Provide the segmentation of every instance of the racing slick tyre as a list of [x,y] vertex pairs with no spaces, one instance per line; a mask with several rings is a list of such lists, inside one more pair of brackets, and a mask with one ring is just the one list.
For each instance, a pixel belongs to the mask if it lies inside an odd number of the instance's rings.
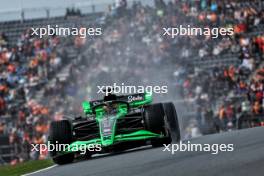
[[[49,140],[51,144],[69,144],[71,143],[73,138],[72,135],[72,131],[70,122],[67,120],[64,120],[60,121],[55,121],[51,123],[50,128],[49,136]],[[54,150],[55,151],[51,151],[50,154],[54,162],[55,163],[60,165],[69,163],[73,162],[74,158],[74,153],[71,153],[63,155],[57,155],[56,151]]]
[[166,121],[168,130],[169,130],[171,139],[172,142],[176,142],[176,143],[180,141],[180,131],[178,119],[176,110],[174,104],[171,102],[167,102],[169,103],[164,103],[163,106],[165,114]]
[[[147,130],[151,132],[160,134],[161,133],[166,134],[165,125],[164,117],[165,115],[162,103],[156,103],[158,104],[153,104],[145,107],[144,114],[144,119],[146,127]],[[164,144],[168,144],[172,141],[170,141],[170,137],[165,137],[167,138],[157,138],[151,139],[151,145],[154,147],[159,147],[163,145]]]

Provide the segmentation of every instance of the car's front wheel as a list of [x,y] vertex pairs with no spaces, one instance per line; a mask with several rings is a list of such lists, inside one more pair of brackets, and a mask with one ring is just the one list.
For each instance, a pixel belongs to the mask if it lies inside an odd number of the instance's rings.
[[[55,145],[62,144],[70,144],[72,141],[72,131],[70,122],[67,120],[63,120],[61,121],[56,121],[52,122],[50,126],[49,139],[50,143]],[[74,158],[74,153],[71,153],[62,155],[58,154],[58,151],[57,151],[53,150],[55,151],[50,151],[50,154],[54,162],[55,163],[60,165],[65,164],[67,164],[73,162]]]
[[[144,108],[144,119],[146,127],[147,130],[158,134],[167,134],[167,133],[165,126],[165,122],[164,118],[165,114],[164,110],[163,105],[162,103],[159,103],[155,104],[149,105]],[[154,147],[159,147],[164,145],[162,144],[169,144],[171,141],[169,136],[167,135],[167,137],[161,138],[155,138],[151,139],[151,145]]]

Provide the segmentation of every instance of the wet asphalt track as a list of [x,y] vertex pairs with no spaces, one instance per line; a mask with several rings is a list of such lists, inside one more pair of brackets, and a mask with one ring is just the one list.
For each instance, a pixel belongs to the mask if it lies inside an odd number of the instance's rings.
[[62,166],[57,166],[48,170],[33,174],[33,176],[250,176],[264,176],[264,130],[263,126],[258,128],[250,129],[205,136],[190,140],[193,143],[207,143],[211,144],[216,143],[226,143],[224,144],[233,143],[235,148],[233,152],[222,152],[217,155],[213,155],[206,152],[179,152],[173,155],[168,152],[162,152],[163,148],[143,148],[115,155],[101,156],[96,157],[90,160],[75,162],[75,163]]

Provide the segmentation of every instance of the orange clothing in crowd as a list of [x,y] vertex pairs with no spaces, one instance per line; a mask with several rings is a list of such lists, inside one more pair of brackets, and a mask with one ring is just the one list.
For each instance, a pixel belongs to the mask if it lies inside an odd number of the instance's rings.
[[47,132],[49,128],[49,126],[44,124],[38,124],[37,126],[36,124],[35,130],[38,132],[43,134]]
[[44,107],[40,109],[40,113],[43,115],[48,115],[49,113],[49,111],[47,107]]
[[239,25],[235,25],[234,28],[234,33],[239,33],[246,32],[247,28],[248,27],[244,24],[237,24]]
[[211,13],[209,16],[211,22],[216,22],[217,20],[217,15],[215,13]]
[[226,115],[224,107],[222,106],[219,110],[218,114],[220,119],[226,118],[225,117],[225,113]]
[[17,70],[16,69],[15,65],[11,64],[9,64],[7,68],[8,72],[13,73]]
[[242,89],[246,89],[247,88],[247,84],[242,81],[239,82],[239,87]]
[[33,140],[34,144],[43,144],[44,142],[44,141],[42,137],[35,137]]
[[0,85],[0,92],[7,93],[8,91],[8,87],[5,85]]
[[32,68],[36,67],[38,64],[38,59],[34,58],[36,59],[32,59],[29,64],[29,67]]

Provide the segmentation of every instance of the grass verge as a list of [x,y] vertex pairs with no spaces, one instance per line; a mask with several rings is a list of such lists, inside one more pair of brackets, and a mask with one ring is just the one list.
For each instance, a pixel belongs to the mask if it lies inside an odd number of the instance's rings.
[[30,161],[22,163],[20,163],[14,166],[9,165],[5,166],[0,166],[0,175],[7,176],[20,176],[20,175],[36,171],[53,165],[53,162],[50,160],[40,160],[36,161]]

